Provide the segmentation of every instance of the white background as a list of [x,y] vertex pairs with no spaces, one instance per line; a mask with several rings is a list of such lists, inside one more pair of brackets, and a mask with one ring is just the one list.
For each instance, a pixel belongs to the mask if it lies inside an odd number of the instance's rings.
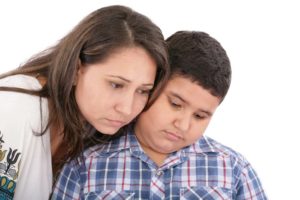
[[233,72],[232,84],[228,95],[217,111],[206,133],[210,136],[242,153],[252,164],[256,170],[270,199],[275,200],[293,200],[298,198],[300,174],[299,154],[300,150],[299,138],[300,130],[299,125],[300,101],[299,92],[300,80],[299,75],[300,59],[300,33],[299,28],[300,10],[295,1],[288,0],[280,1],[253,0],[249,1],[233,0],[221,1],[211,0],[207,1],[195,0],[150,1],[126,0],[121,1],[111,0],[17,0],[4,1],[0,2],[0,73],[13,69],[34,54],[52,45],[72,29],[81,19],[94,10],[107,5],[118,4],[126,5],[146,15],[162,28],[163,34],[167,37],[177,30],[195,30],[204,31],[219,40],[226,50],[231,60]]

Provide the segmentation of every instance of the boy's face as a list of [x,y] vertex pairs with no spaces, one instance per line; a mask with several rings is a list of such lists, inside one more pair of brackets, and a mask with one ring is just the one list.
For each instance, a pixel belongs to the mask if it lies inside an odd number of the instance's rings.
[[192,144],[202,137],[203,134],[210,121],[213,114],[220,102],[219,98],[214,96],[207,90],[200,86],[196,83],[191,81],[190,79],[178,76],[174,76],[169,80],[167,85],[159,97],[147,111],[142,113],[138,119],[135,128],[135,132],[138,139],[146,153],[154,155],[163,156],[183,148]]

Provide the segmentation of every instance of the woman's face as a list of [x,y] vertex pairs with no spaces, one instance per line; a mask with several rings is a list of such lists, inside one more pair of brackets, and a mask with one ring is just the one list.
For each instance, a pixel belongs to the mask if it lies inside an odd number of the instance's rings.
[[153,88],[157,69],[155,62],[143,48],[137,47],[129,47],[127,48],[122,48],[112,54],[106,59],[103,62],[84,66],[80,66],[77,76],[75,92],[75,96],[78,106],[83,117],[86,120],[99,131],[104,134],[114,134],[123,126],[127,124],[135,118],[144,108],[148,100],[150,90]]

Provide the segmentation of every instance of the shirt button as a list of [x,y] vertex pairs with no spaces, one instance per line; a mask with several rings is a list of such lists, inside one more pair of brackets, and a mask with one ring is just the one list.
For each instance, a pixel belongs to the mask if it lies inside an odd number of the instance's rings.
[[161,176],[163,173],[163,171],[160,171],[160,170],[156,172],[156,174],[157,176]]

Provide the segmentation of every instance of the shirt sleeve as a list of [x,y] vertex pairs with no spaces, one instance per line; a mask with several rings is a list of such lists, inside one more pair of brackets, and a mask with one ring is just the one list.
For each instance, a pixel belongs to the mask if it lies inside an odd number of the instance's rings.
[[243,200],[247,199],[256,200],[267,200],[266,194],[265,193],[262,187],[262,185],[255,171],[250,164],[251,163],[246,162],[243,169],[242,169],[239,180],[237,184],[237,193],[236,200]]
[[82,199],[83,191],[82,193],[83,189],[81,182],[84,182],[84,178],[80,176],[80,174],[79,170],[80,164],[78,161],[74,160],[65,164],[63,168],[55,185],[52,196],[51,197],[52,200],[69,200]]

